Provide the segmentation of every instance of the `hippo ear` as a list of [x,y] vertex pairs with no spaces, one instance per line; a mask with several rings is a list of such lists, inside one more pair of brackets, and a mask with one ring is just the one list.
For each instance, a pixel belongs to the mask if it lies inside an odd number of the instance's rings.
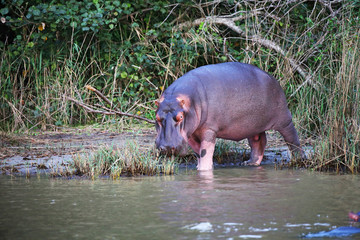
[[159,107],[160,103],[164,101],[164,97],[162,95],[159,100],[155,100],[155,103],[157,107]]
[[182,108],[187,112],[190,108],[190,101],[189,97],[184,95],[181,95],[176,98]]
[[185,100],[183,99],[181,99],[180,101],[180,105],[183,109],[185,105]]

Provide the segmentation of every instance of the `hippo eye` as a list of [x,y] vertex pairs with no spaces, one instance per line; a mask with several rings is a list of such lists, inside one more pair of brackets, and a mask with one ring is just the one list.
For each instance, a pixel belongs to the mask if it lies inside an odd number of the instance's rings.
[[159,115],[156,115],[156,121],[161,125],[162,120]]
[[184,117],[183,112],[181,112],[177,114],[175,120],[176,122],[180,123],[183,119]]

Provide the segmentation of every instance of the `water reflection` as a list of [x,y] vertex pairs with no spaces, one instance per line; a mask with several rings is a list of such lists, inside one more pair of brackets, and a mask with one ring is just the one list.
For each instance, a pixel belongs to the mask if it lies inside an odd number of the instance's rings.
[[[166,186],[166,191],[173,194],[174,201],[165,202],[164,209],[169,209],[173,212],[178,212],[177,217],[180,215],[187,220],[192,220],[196,222],[206,222],[210,220],[241,223],[247,221],[256,222],[265,218],[272,219],[272,214],[269,215],[269,209],[275,209],[271,206],[271,201],[267,202],[266,198],[273,197],[274,193],[279,196],[276,184],[270,184],[267,172],[263,167],[253,168],[250,174],[240,175],[223,175],[221,171],[213,173],[211,172],[200,172],[191,176],[187,181],[173,182],[173,184]],[[170,218],[174,215],[169,215]]]

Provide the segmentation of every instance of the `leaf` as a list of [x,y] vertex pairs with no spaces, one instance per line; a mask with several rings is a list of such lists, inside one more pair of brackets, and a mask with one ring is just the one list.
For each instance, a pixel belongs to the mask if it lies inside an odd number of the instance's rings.
[[221,56],[221,60],[225,62],[227,59],[227,57],[225,56]]
[[1,15],[5,15],[8,14],[9,10],[6,6],[5,8],[0,9],[0,13]]
[[54,5],[50,6],[49,11],[56,12],[56,7],[57,6]]
[[199,26],[199,30],[203,30],[204,22],[201,22]]
[[41,13],[39,9],[34,9],[33,11],[33,15],[36,16],[40,16]]
[[63,15],[67,12],[63,9],[60,9],[57,13],[61,15]]
[[131,4],[127,3],[123,3],[122,6],[123,8],[127,9],[131,7]]
[[34,43],[32,42],[30,42],[26,45],[30,48],[32,48],[34,45]]
[[139,24],[135,22],[131,24],[131,27],[134,28],[139,27]]
[[70,25],[71,27],[76,28],[77,28],[77,22],[71,22]]
[[109,24],[109,28],[112,29],[114,28],[114,24]]
[[121,74],[121,78],[126,78],[127,76],[127,72],[122,72]]
[[104,17],[103,16],[103,14],[98,12],[99,13],[95,13],[95,17],[100,18]]

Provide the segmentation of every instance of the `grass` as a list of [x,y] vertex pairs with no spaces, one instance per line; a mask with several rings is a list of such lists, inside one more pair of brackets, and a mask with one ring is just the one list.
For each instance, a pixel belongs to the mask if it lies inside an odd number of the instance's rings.
[[249,159],[249,154],[246,154],[246,150],[241,147],[239,147],[239,142],[230,141],[228,140],[218,139],[216,142],[213,158],[215,163],[220,164],[229,164],[229,163],[233,164],[240,163],[240,161],[245,161]]
[[178,168],[179,161],[178,158],[173,157],[169,158],[163,156],[159,157],[154,151],[150,151],[146,149],[141,149],[136,142],[127,142],[124,148],[116,149],[106,146],[100,147],[97,151],[83,155],[75,155],[72,167],[75,175],[92,177],[93,179],[98,177],[107,175],[114,179],[118,179],[122,176],[129,176],[148,175],[150,176],[159,174],[170,175],[174,174]]

